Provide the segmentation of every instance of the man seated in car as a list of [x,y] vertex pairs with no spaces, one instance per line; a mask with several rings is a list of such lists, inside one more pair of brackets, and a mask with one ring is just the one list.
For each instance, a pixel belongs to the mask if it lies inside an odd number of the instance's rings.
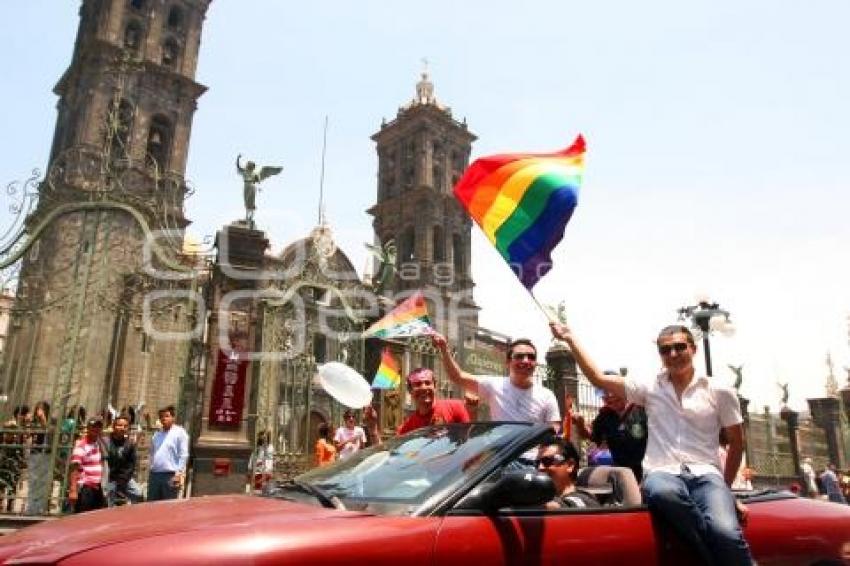
[[576,487],[580,458],[577,450],[573,444],[560,437],[554,437],[544,442],[539,448],[536,462],[538,470],[548,475],[554,482],[557,494],[555,499],[547,503],[546,507],[550,509],[567,508],[587,508],[600,507],[599,503],[593,495]]

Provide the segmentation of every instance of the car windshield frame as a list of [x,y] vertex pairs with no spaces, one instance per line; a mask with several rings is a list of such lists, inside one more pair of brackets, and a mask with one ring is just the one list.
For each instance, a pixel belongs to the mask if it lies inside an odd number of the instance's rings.
[[370,447],[330,466],[315,468],[294,478],[297,482],[308,483],[337,498],[344,504],[346,509],[390,515],[429,515],[452,495],[459,495],[504,462],[506,454],[513,452],[518,444],[526,442],[546,427],[522,422],[479,422],[471,423],[438,425],[422,428],[405,435],[388,439],[381,445]]

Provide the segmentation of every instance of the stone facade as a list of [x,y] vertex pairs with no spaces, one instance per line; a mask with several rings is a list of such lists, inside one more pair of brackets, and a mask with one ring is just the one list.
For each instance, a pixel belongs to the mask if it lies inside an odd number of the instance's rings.
[[[177,401],[187,362],[188,341],[165,338],[162,333],[181,332],[191,326],[191,306],[184,297],[189,283],[168,281],[159,270],[173,272],[182,248],[182,234],[187,222],[183,214],[183,202],[188,192],[184,179],[192,121],[197,101],[206,88],[194,81],[202,24],[210,0],[128,1],[83,0],[80,9],[80,23],[71,63],[56,85],[58,114],[46,177],[39,187],[37,209],[27,220],[27,229],[34,242],[23,260],[2,384],[12,397],[29,403],[46,398],[57,407],[79,403],[93,413],[108,406],[143,405],[154,408]],[[150,234],[159,230],[170,230],[168,237],[155,237],[160,252],[146,262],[144,248]],[[162,300],[144,303],[150,291],[167,291]]]
[[473,282],[471,274],[471,220],[453,196],[452,188],[468,165],[472,143],[477,137],[468,130],[466,123],[454,120],[449,108],[438,102],[426,72],[416,87],[416,98],[399,110],[395,120],[383,123],[380,130],[371,137],[377,144],[378,164],[377,202],[368,212],[374,217],[373,224],[376,237],[382,244],[394,239],[396,245],[398,274],[391,291],[397,294],[421,289],[425,293],[434,325],[455,344],[460,344],[464,336],[475,332],[478,326],[478,308],[472,297]]

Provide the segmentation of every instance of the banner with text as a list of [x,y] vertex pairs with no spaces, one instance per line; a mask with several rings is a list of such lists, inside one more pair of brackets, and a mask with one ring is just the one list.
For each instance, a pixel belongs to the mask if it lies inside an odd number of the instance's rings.
[[213,382],[210,406],[209,425],[238,427],[241,422],[245,391],[247,371],[249,360],[240,360],[238,352],[233,351],[229,352],[219,351],[214,382]]

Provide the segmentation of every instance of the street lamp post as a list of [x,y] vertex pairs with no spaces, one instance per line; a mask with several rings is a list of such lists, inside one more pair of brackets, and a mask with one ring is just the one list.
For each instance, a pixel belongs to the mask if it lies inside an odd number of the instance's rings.
[[709,335],[716,330],[727,336],[731,336],[736,331],[730,320],[730,315],[728,311],[721,309],[719,303],[711,302],[706,298],[697,298],[697,304],[678,308],[679,320],[684,321],[687,317],[691,321],[692,327],[699,330],[702,336],[705,360],[706,374],[712,376]]

